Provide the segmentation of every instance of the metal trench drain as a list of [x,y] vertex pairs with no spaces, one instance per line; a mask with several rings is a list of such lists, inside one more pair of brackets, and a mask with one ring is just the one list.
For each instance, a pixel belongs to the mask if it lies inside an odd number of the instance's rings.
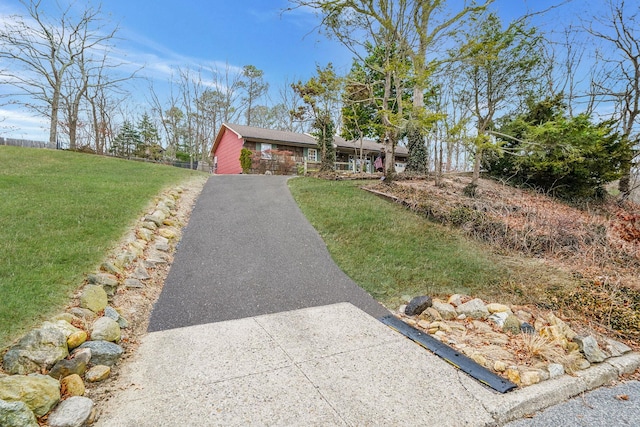
[[429,350],[438,356],[483,384],[499,392],[505,393],[518,387],[517,385],[510,381],[497,375],[451,347],[439,341],[427,334],[411,326],[394,316],[389,315],[378,319],[383,323],[423,347]]

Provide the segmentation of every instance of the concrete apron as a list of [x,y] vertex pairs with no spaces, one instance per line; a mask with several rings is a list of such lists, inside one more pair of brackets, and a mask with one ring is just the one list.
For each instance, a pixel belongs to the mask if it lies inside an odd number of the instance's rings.
[[499,424],[521,417],[613,380],[621,373],[630,372],[640,365],[640,355],[633,354],[609,360],[574,377],[568,375],[505,394],[494,392],[349,303],[331,305],[149,333],[132,359],[123,366],[119,380],[126,387],[106,403],[96,426],[141,426],[352,425],[396,425],[483,426]]

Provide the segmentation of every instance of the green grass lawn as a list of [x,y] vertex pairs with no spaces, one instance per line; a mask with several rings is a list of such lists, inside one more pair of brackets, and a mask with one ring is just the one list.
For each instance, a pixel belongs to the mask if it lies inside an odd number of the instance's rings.
[[497,296],[511,285],[513,271],[486,246],[469,240],[456,230],[436,224],[402,207],[360,189],[363,181],[327,181],[310,178],[298,178],[289,181],[292,194],[306,216],[324,239],[334,260],[352,279],[378,300],[393,307],[399,304],[403,295],[444,295],[454,293],[462,293],[480,296]]
[[85,274],[94,270],[152,199],[166,187],[180,182],[199,173],[172,167],[62,151],[0,146],[0,350],[26,330],[68,303],[71,293],[81,285]]

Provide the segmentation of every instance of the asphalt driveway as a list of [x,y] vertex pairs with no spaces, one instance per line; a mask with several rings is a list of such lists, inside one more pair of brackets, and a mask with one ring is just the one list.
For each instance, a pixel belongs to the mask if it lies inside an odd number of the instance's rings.
[[251,175],[211,176],[206,184],[193,210],[189,223],[184,232],[162,292],[153,310],[148,331],[155,331],[242,318],[343,302],[348,302],[377,318],[389,313],[338,268],[330,257],[323,241],[298,208],[287,187],[287,177]]

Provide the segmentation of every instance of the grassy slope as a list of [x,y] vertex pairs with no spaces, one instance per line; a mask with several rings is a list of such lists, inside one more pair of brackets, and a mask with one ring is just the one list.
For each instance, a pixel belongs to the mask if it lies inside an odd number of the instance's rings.
[[466,239],[459,232],[432,222],[397,205],[391,203],[359,189],[363,181],[326,181],[309,178],[290,180],[290,188],[302,211],[323,237],[333,258],[341,268],[361,286],[382,302],[395,306],[400,300],[402,295],[466,293],[476,295],[496,295],[511,281],[512,270],[505,265],[483,245]]
[[0,290],[0,349],[8,344],[10,340],[68,302],[71,293],[82,283],[83,275],[95,268],[153,197],[165,187],[193,176],[196,172],[165,166],[141,163],[68,152],[0,146]]

